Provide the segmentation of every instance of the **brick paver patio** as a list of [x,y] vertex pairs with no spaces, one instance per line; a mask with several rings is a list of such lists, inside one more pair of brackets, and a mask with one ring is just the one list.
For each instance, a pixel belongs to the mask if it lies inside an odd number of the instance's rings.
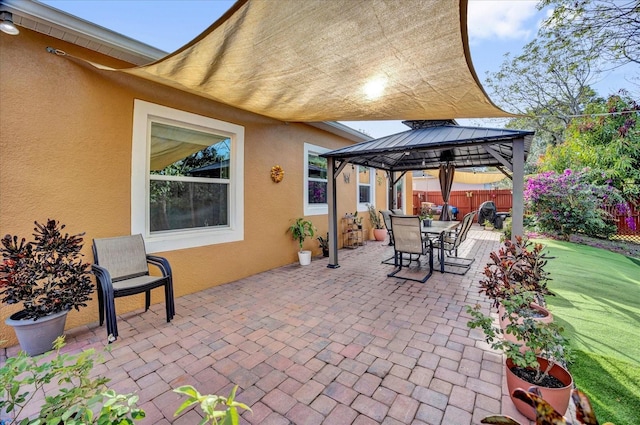
[[[110,386],[121,393],[136,392],[148,417],[141,424],[197,424],[201,417],[199,409],[193,409],[174,419],[173,414],[183,399],[171,390],[189,383],[201,392],[227,395],[235,383],[240,387],[236,399],[251,406],[253,413],[243,413],[243,424],[363,425],[368,424],[479,424],[482,417],[502,411],[522,420],[504,394],[502,356],[487,349],[479,332],[468,330],[464,307],[481,299],[477,283],[489,253],[499,247],[499,233],[483,231],[475,224],[460,254],[477,258],[466,276],[435,273],[425,284],[387,277],[393,266],[380,263],[392,254],[392,246],[371,241],[355,250],[341,250],[339,254],[340,269],[327,269],[327,259],[315,257],[310,266],[289,265],[176,299],[176,318],[169,324],[165,322],[164,304],[154,305],[146,314],[140,311],[118,316],[120,337],[95,371],[112,379]],[[91,347],[101,349],[106,340],[106,330],[95,323],[67,331],[67,352]],[[0,356],[16,354],[17,346],[6,349]]]

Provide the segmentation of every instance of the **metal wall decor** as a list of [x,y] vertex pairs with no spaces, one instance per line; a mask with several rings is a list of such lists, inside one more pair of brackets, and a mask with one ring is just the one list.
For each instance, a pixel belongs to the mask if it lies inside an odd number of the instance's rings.
[[282,167],[278,165],[276,165],[271,168],[271,178],[273,182],[278,183],[282,181],[284,177],[284,171]]

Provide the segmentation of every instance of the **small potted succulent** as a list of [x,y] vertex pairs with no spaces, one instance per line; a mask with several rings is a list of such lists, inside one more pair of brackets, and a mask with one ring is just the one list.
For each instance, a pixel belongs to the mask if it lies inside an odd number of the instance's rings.
[[86,306],[94,289],[90,276],[90,264],[82,262],[83,233],[74,235],[61,234],[66,225],[60,225],[58,221],[49,219],[45,225],[35,222],[33,241],[27,242],[25,238],[21,238],[7,234],[1,241],[2,262],[0,264],[0,301],[9,305],[22,303],[22,309],[9,317],[5,322],[14,329],[22,349],[30,355],[37,355],[52,349],[53,341],[63,333],[67,313],[71,310]]
[[311,261],[311,251],[307,250],[303,250],[303,246],[304,242],[307,237],[313,237],[315,233],[315,229],[312,222],[298,217],[293,224],[289,227],[288,231],[291,235],[292,239],[298,242],[299,248],[298,254],[300,265],[308,265]]

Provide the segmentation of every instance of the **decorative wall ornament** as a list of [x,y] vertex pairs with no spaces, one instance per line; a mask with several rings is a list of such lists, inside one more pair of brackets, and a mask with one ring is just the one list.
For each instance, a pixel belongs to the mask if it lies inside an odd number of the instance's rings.
[[278,183],[282,181],[284,177],[284,171],[282,167],[278,165],[276,165],[271,168],[271,179],[276,183]]
[[350,173],[343,173],[343,178],[345,183],[350,183]]

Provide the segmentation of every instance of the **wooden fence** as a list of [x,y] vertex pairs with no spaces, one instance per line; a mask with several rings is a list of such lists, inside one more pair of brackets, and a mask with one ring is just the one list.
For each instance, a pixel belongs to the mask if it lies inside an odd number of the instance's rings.
[[[449,204],[458,208],[458,217],[459,219],[471,211],[477,211],[482,203],[489,200],[494,202],[497,208],[498,212],[508,212],[512,207],[512,194],[510,190],[506,189],[499,190],[487,190],[455,191],[451,192],[450,197]],[[618,227],[617,238],[626,240],[640,244],[640,207],[635,208],[631,206],[631,217],[635,225],[630,227],[627,221],[627,216],[618,215],[614,208],[607,209],[608,212],[614,216]],[[440,191],[413,191],[413,214],[419,214],[420,206],[422,202],[431,202],[437,205],[441,205],[444,203]]]

